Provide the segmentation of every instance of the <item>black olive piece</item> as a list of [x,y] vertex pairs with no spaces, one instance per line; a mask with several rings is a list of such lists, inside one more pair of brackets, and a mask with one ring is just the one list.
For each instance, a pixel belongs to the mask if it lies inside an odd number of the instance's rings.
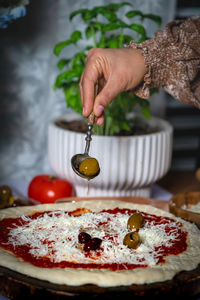
[[88,252],[92,250],[98,250],[100,247],[102,240],[99,238],[93,238],[91,239],[87,242],[85,243],[84,247],[84,251]]
[[89,241],[90,239],[91,241],[91,237],[88,233],[84,232],[80,232],[78,236],[78,239],[79,243],[85,243]]

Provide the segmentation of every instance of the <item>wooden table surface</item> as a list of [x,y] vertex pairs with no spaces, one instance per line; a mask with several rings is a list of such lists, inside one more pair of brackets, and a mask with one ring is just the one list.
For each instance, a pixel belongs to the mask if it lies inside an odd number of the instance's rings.
[[161,180],[157,182],[157,184],[168,191],[173,194],[188,192],[200,191],[200,180],[197,179],[197,174],[196,172],[188,171],[169,171]]

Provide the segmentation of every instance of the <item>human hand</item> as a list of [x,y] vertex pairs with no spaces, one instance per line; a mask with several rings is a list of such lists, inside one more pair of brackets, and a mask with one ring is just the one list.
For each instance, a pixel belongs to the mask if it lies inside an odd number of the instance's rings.
[[[87,57],[85,68],[81,77],[79,87],[83,109],[83,116],[86,117],[93,111],[96,117],[96,121],[99,126],[104,123],[104,110],[119,93],[133,89],[143,80],[146,71],[144,59],[140,50],[128,48],[120,49],[100,49],[96,48],[90,50]],[[98,82],[98,87],[99,93],[94,100],[94,90],[97,82]]]

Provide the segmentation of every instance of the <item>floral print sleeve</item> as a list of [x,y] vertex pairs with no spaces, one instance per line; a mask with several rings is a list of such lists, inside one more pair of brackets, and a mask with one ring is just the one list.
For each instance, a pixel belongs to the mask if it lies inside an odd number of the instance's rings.
[[141,49],[144,57],[147,70],[144,80],[134,91],[139,97],[147,99],[150,93],[148,89],[155,87],[161,86],[176,99],[186,104],[193,105],[200,109],[200,17],[194,17],[186,20],[174,21],[168,24],[163,31],[160,30],[156,32],[155,37],[140,44],[135,43],[135,41],[131,41],[128,47]]

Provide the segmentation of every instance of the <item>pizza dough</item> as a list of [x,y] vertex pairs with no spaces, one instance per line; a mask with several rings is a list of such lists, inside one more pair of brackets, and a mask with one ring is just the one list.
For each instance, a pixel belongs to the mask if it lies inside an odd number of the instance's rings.
[[102,269],[75,269],[67,268],[63,269],[59,268],[40,268],[25,262],[21,261],[12,254],[0,249],[0,265],[29,276],[54,283],[59,284],[64,284],[74,286],[78,286],[86,284],[95,284],[104,287],[125,286],[133,284],[139,284],[150,283],[169,280],[173,278],[178,272],[185,270],[189,271],[196,268],[200,262],[199,250],[200,248],[200,232],[195,225],[175,217],[171,214],[151,206],[135,204],[112,200],[92,200],[73,203],[50,204],[26,207],[21,207],[5,209],[0,211],[0,219],[10,217],[17,217],[34,213],[39,211],[62,210],[72,211],[78,208],[87,208],[97,212],[103,209],[113,209],[117,207],[122,208],[136,209],[148,213],[161,216],[168,217],[183,223],[184,230],[188,231],[187,241],[188,245],[187,250],[177,256],[173,255],[167,256],[165,263],[145,268],[138,268],[131,270],[114,271]]

